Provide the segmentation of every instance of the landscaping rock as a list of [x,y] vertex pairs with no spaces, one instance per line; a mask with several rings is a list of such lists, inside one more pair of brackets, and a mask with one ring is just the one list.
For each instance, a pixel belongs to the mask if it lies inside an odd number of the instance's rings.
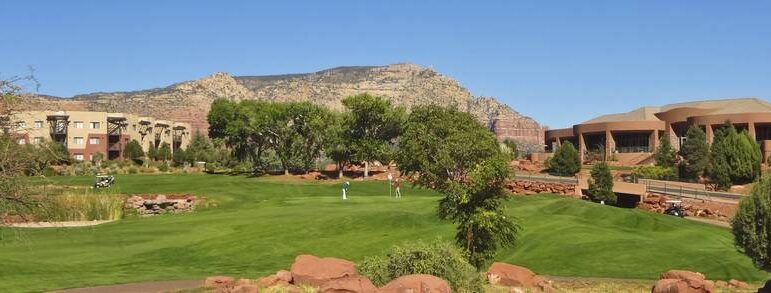
[[733,279],[732,279],[727,283],[731,286],[735,288],[742,289],[750,289],[750,285],[745,282],[740,281]]
[[205,279],[204,286],[206,288],[225,288],[234,286],[236,282],[234,278],[225,276],[210,276]]
[[284,281],[288,283],[291,283],[293,279],[292,280],[292,276],[291,272],[284,270],[280,270],[276,272],[275,275],[278,279]]
[[450,293],[451,289],[447,281],[432,275],[419,274],[417,275],[406,275],[393,280],[377,291],[379,293],[422,293],[426,292],[437,293]]
[[283,280],[276,275],[272,275],[264,277],[258,279],[256,283],[259,287],[266,288],[276,286],[285,286],[290,285],[288,281]]
[[377,287],[367,278],[359,275],[349,276],[328,281],[320,287],[319,291],[323,293],[346,293],[350,292],[365,293],[373,293],[377,291]]
[[700,273],[682,270],[671,270],[662,274],[659,281],[654,286],[651,291],[654,293],[709,293],[714,292],[714,284],[712,281],[706,280],[704,275]]
[[292,265],[290,270],[292,276],[293,284],[305,284],[318,287],[330,280],[357,275],[355,264],[347,260],[335,258],[321,258],[311,255],[301,255],[296,257],[295,261]]
[[243,285],[237,285],[231,290],[228,292],[235,293],[258,293],[260,288],[258,285],[250,284],[245,284]]
[[493,285],[498,285],[514,287],[532,287],[537,285],[534,279],[535,273],[526,268],[505,263],[496,262],[491,265],[487,273],[488,281]]

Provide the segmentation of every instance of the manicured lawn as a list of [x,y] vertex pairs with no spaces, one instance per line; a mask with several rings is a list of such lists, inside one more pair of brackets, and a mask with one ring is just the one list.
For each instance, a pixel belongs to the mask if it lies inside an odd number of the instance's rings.
[[[358,261],[369,255],[380,254],[391,245],[409,240],[453,237],[453,224],[438,221],[434,212],[439,195],[428,190],[403,187],[404,199],[396,200],[388,197],[386,183],[352,181],[349,202],[340,201],[339,182],[302,182],[277,178],[254,178],[220,175],[127,175],[118,177],[118,188],[124,192],[192,193],[205,196],[218,203],[218,207],[187,214],[127,219],[99,226],[71,229],[3,229],[5,239],[0,242],[0,292],[32,291],[152,280],[193,279],[218,274],[255,278],[289,266],[296,255],[303,253],[340,257]],[[754,268],[749,260],[734,249],[730,230],[642,211],[614,208],[553,196],[514,197],[508,204],[510,214],[520,219],[523,230],[519,246],[500,252],[498,260],[526,266],[539,273],[548,275],[656,279],[661,272],[675,268],[699,270],[712,279],[735,278],[750,281],[765,280],[769,275]],[[89,185],[93,178],[60,177],[53,179],[56,184]]]

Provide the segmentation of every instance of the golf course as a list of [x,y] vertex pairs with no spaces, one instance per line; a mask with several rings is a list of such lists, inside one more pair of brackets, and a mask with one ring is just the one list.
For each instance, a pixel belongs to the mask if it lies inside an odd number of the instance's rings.
[[[351,181],[348,201],[340,200],[340,181],[299,180],[293,177],[275,176],[255,177],[197,174],[169,175],[120,175],[114,188],[125,194],[144,193],[190,193],[206,199],[206,206],[188,214],[172,214],[149,217],[130,216],[112,223],[78,228],[3,228],[0,243],[0,292],[37,291],[156,280],[201,279],[211,275],[226,275],[254,278],[286,268],[298,254],[331,256],[359,261],[371,255],[381,254],[392,245],[415,240],[432,240],[438,237],[453,241],[454,224],[438,220],[435,210],[441,195],[431,190],[404,185],[401,199],[389,198],[387,182],[379,181]],[[710,279],[739,279],[754,283],[768,279],[769,274],[754,267],[750,259],[736,250],[729,229],[639,210],[611,207],[554,195],[532,196],[512,196],[506,204],[508,214],[517,219],[522,231],[515,247],[500,251],[495,260],[527,267],[540,274],[554,276],[615,278],[656,280],[661,273],[670,269],[683,269],[702,272]],[[39,184],[86,186],[93,184],[93,177],[63,177],[35,181]]]

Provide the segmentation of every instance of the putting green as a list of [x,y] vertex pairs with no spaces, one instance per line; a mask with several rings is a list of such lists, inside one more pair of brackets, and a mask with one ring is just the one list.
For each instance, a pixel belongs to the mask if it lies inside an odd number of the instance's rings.
[[[358,261],[370,255],[382,253],[389,246],[409,240],[442,238],[451,239],[454,234],[453,224],[439,221],[434,213],[439,194],[429,190],[402,187],[404,198],[397,200],[389,197],[386,183],[375,181],[352,181],[349,201],[340,200],[340,183],[333,181],[302,181],[280,177],[252,178],[237,176],[191,174],[187,175],[124,175],[117,178],[117,188],[126,193],[192,193],[205,196],[219,206],[193,213],[142,218],[128,218],[117,222],[84,228],[3,229],[4,240],[0,241],[0,292],[34,291],[155,280],[192,279],[218,274],[255,278],[289,266],[296,255],[303,253],[339,257]],[[661,272],[675,268],[702,271],[711,279],[765,280],[770,275],[753,267],[751,261],[735,249],[728,229],[638,210],[614,208],[556,196],[513,197],[507,204],[509,213],[518,218],[523,229],[518,246],[500,252],[497,260],[526,266],[543,275],[656,279]],[[88,185],[94,180],[89,177],[54,177],[49,184]]]

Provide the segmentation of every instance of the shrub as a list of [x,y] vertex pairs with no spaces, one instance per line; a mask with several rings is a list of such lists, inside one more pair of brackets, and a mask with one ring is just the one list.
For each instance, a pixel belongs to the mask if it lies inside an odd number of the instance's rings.
[[710,176],[720,188],[727,188],[734,184],[742,184],[752,182],[760,173],[761,156],[759,147],[754,138],[750,137],[746,131],[738,133],[732,124],[727,121],[723,127],[716,131],[714,141],[711,147]]
[[167,172],[169,171],[169,167],[168,163],[165,162],[161,164],[158,168],[159,171],[162,172]]
[[144,153],[140,144],[137,140],[134,139],[129,142],[126,146],[124,150],[124,157],[132,161],[137,164],[142,164],[141,160],[144,155]]
[[129,167],[127,170],[128,174],[136,174],[138,173],[138,169],[135,167]]
[[697,126],[691,126],[687,132],[687,139],[681,148],[681,154],[683,157],[683,161],[681,161],[681,167],[682,173],[681,177],[695,180],[702,176],[707,166],[709,158],[709,146],[706,141],[706,136],[703,130]]
[[632,174],[635,178],[644,179],[669,180],[673,180],[677,179],[677,170],[673,167],[667,167],[651,165],[645,165],[633,168]]
[[731,222],[733,234],[735,238],[735,244],[743,253],[750,257],[759,268],[767,270],[771,270],[771,175],[764,175],[753,187],[748,197],[745,197],[739,204],[736,214]]
[[613,186],[613,179],[608,165],[604,162],[599,162],[592,167],[591,172],[591,179],[589,183],[589,194],[596,200],[601,200],[608,204],[615,204],[617,198],[615,194],[612,190]]
[[557,149],[549,162],[549,172],[561,176],[572,176],[580,171],[581,165],[580,157],[578,152],[570,142],[564,142]]
[[484,281],[472,265],[467,262],[467,258],[461,250],[450,242],[436,240],[430,243],[420,242],[410,242],[392,247],[384,257],[376,256],[365,259],[358,267],[359,272],[369,278],[376,286],[381,286],[398,277],[413,274],[430,274],[447,280],[456,292],[484,292]]
[[677,158],[676,152],[673,149],[668,136],[664,136],[660,138],[660,144],[656,151],[655,156],[656,165],[661,167],[665,167],[670,168],[675,166]]

